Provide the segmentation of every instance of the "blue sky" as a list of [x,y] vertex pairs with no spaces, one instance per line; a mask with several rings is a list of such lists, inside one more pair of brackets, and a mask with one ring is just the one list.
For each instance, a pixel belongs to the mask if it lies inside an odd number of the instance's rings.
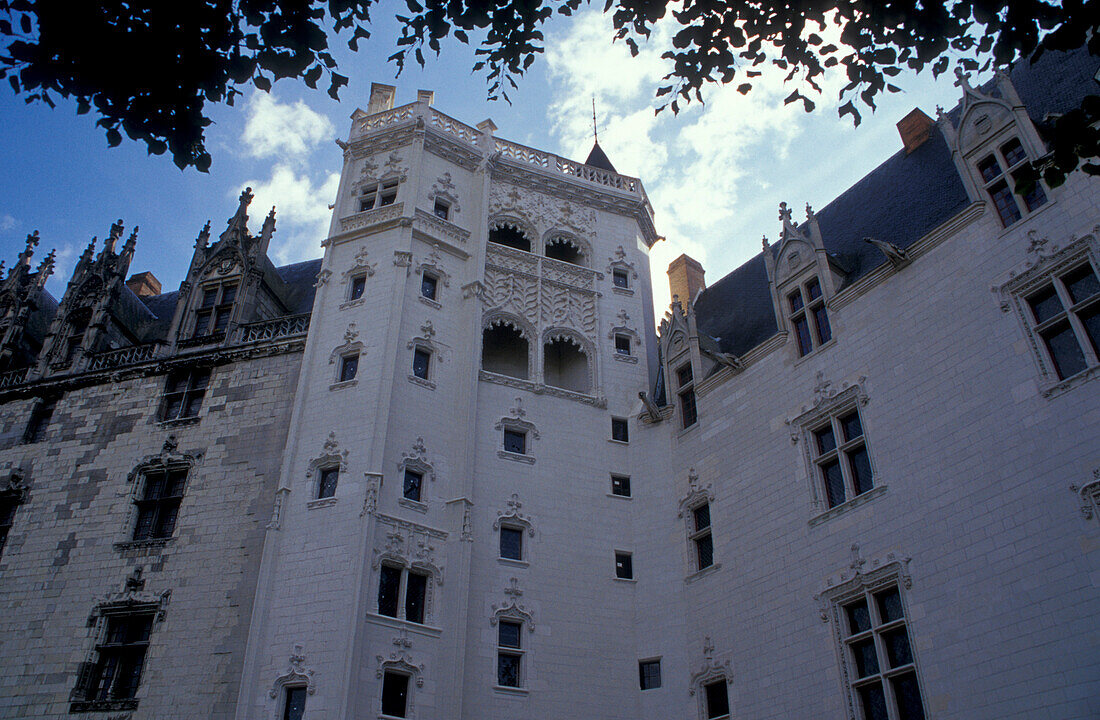
[[934,116],[936,104],[951,107],[959,93],[948,78],[901,76],[893,81],[906,91],[884,98],[858,129],[836,116],[836,93],[844,78],[828,78],[814,114],[781,103],[792,87],[770,72],[744,97],[730,87],[710,88],[704,105],[693,104],[676,116],[667,110],[654,118],[654,92],[668,68],[659,56],[672,28],[659,27],[639,57],[632,59],[623,43],[612,44],[609,18],[590,8],[574,17],[555,19],[547,29],[548,48],[511,94],[512,104],[486,101],[484,79],[470,74],[473,50],[453,41],[423,69],[410,65],[399,79],[385,58],[393,51],[394,21],[377,12],[373,38],[359,54],[337,53],[342,73],[351,77],[338,102],[293,80],[276,83],[271,94],[248,91],[235,108],[213,107],[206,141],[214,159],[210,174],[178,170],[167,156],[148,156],[142,146],[127,140],[110,149],[92,114],[77,117],[74,104],[60,102],[54,110],[40,104],[26,105],[10,91],[0,90],[0,256],[11,266],[29,232],[38,229],[43,239],[35,260],[56,247],[59,270],[47,287],[59,298],[77,257],[93,236],[103,238],[116,218],[140,229],[132,272],[152,271],[167,290],[177,289],[190,260],[194,238],[208,219],[216,236],[235,209],[237,195],[248,184],[256,191],[251,214],[254,232],[271,206],[277,206],[277,231],[271,248],[277,265],[320,256],[342,155],[333,140],[346,137],[351,113],[366,102],[372,80],[398,85],[397,104],[413,101],[418,88],[435,90],[435,108],[471,125],[491,116],[501,137],[582,161],[591,146],[591,97],[596,95],[601,144],[620,172],[641,177],[655,209],[657,230],[668,238],[653,248],[652,263],[658,316],[668,303],[665,267],[683,251],[702,261],[711,283],[759,251],[761,235],[778,236],[778,203],[819,208],[902,147],[894,124],[915,106]]

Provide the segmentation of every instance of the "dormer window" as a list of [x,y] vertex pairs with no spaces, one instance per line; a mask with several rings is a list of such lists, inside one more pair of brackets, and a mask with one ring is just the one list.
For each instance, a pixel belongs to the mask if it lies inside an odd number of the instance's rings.
[[224,332],[227,328],[238,288],[238,284],[234,282],[207,286],[203,288],[199,307],[196,312],[193,337],[197,337]]
[[831,330],[819,280],[815,276],[787,296],[790,325],[797,338],[800,356],[805,356],[831,339]]
[[379,207],[390,205],[396,202],[399,180],[395,178],[365,186],[360,197],[359,211],[364,212]]
[[81,310],[74,314],[69,323],[68,331],[66,335],[64,349],[64,361],[66,364],[71,363],[75,357],[78,350],[82,347],[84,339],[90,320],[90,312],[86,310]]
[[990,198],[1004,227],[1008,227],[1021,219],[1023,215],[1032,212],[1046,203],[1047,198],[1039,180],[1025,196],[1017,196],[1015,192],[1016,178],[1029,164],[1027,153],[1018,138],[1013,138],[977,162],[977,168]]

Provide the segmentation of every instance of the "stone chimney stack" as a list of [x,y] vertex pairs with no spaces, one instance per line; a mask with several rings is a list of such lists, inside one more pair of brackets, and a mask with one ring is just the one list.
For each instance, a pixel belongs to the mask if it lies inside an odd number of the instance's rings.
[[671,262],[667,271],[669,277],[670,291],[673,296],[677,296],[685,308],[689,308],[698,293],[706,287],[704,277],[705,271],[702,265],[697,261],[685,254],[683,254]]
[[907,155],[910,154],[929,138],[934,121],[917,107],[896,124]]
[[395,86],[378,83],[372,83],[367,113],[371,115],[385,111],[393,108],[395,98],[396,90]]
[[429,106],[433,105],[434,99],[434,91],[420,89],[417,93],[417,101],[424,103]]
[[126,283],[127,287],[139,297],[149,297],[161,294],[161,282],[150,272],[144,272],[132,275]]

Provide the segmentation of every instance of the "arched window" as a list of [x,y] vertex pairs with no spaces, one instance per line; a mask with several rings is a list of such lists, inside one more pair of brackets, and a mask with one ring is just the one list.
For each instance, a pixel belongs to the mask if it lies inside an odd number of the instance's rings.
[[506,320],[496,320],[483,329],[482,360],[482,370],[524,379],[529,378],[529,343],[523,332],[512,323]]
[[546,241],[545,250],[545,257],[580,266],[587,266],[587,257],[582,247],[570,238],[563,236],[554,236]]
[[527,252],[531,252],[531,241],[526,232],[516,224],[505,221],[499,221],[489,230],[488,241]]
[[543,347],[544,357],[544,380],[546,384],[580,393],[589,393],[591,388],[588,356],[578,341],[570,336],[548,337]]

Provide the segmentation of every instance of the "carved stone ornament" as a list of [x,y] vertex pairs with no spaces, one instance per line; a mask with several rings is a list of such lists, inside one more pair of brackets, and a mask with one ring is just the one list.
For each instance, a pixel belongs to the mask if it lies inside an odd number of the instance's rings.
[[829,623],[831,614],[835,621],[839,622],[838,611],[839,606],[846,601],[861,595],[864,591],[899,582],[904,589],[911,589],[912,581],[908,568],[911,558],[899,555],[893,551],[868,560],[863,557],[859,543],[853,543],[850,549],[850,561],[848,567],[828,578],[824,587],[813,599],[819,604],[820,617],[823,623]]
[[363,508],[360,514],[361,517],[374,514],[377,508],[377,499],[383,476],[379,473],[365,472],[366,482],[366,488]]
[[416,523],[374,511],[377,519],[378,538],[373,553],[372,568],[377,570],[383,562],[390,565],[424,571],[429,577],[428,597],[426,611],[429,616],[432,612],[432,597],[434,585],[442,585],[444,581],[444,568],[437,561],[437,548],[432,540],[445,541],[447,533]]
[[134,567],[130,574],[123,582],[120,591],[106,593],[92,610],[88,619],[88,626],[92,627],[103,617],[122,613],[143,612],[152,612],[157,623],[163,621],[172,593],[171,589],[164,590],[159,593],[147,590],[142,566],[138,565]]
[[493,530],[497,532],[504,523],[510,526],[518,526],[524,528],[530,537],[534,537],[535,533],[533,522],[531,517],[521,512],[522,504],[519,499],[518,494],[513,493],[507,503],[506,509],[496,511],[497,517],[493,525]]
[[402,453],[402,458],[397,464],[398,471],[403,474],[406,469],[409,469],[421,473],[425,479],[435,482],[436,474],[433,464],[428,460],[427,453],[423,437],[418,437],[412,446],[411,452]]
[[693,466],[688,471],[688,492],[680,501],[678,505],[678,518],[684,518],[696,507],[704,503],[710,503],[714,501],[714,495],[712,484],[708,482],[704,485],[699,484],[699,477]]
[[534,231],[530,238],[540,237],[545,233],[556,228],[568,230],[587,238],[594,239],[596,231],[596,214],[593,209],[535,192],[504,183],[494,183],[490,189],[489,212],[491,216],[506,215],[522,221]]
[[703,660],[698,669],[692,673],[689,682],[689,694],[693,696],[705,686],[719,680],[725,680],[728,684],[732,678],[731,660],[727,657],[722,660],[716,660],[714,656],[714,645],[710,637],[705,636],[703,646]]
[[433,185],[428,194],[428,199],[430,204],[434,204],[437,199],[441,199],[448,203],[451,212],[456,214],[461,212],[455,185],[452,181],[450,172],[444,172]]
[[1100,516],[1100,467],[1093,470],[1092,479],[1079,487],[1076,485],[1071,485],[1070,490],[1077,494],[1080,502],[1080,510],[1084,519],[1089,520],[1094,518]]
[[792,444],[797,444],[802,434],[808,426],[815,425],[824,420],[847,404],[865,406],[869,399],[864,388],[867,378],[861,375],[855,383],[844,382],[837,386],[825,377],[824,372],[819,370],[815,375],[815,384],[813,388],[814,398],[811,405],[803,405],[798,416],[786,419],[785,422],[789,429]]
[[[380,654],[376,656],[376,678],[382,679],[386,671],[395,671],[410,676],[418,688],[423,687],[425,667],[423,663],[417,664],[414,659],[411,650],[413,643],[408,637],[407,629],[402,628],[398,637],[393,638],[392,643],[395,649],[391,651],[388,657]],[[407,710],[411,713],[414,695],[409,693]]]
[[494,429],[502,432],[505,428],[512,429],[521,429],[527,431],[529,435],[532,439],[539,439],[540,436],[537,427],[532,423],[524,419],[526,415],[526,411],[522,408],[522,397],[516,397],[514,406],[509,409],[508,415],[504,416],[494,425]]
[[608,260],[607,273],[612,274],[615,269],[625,270],[632,279],[637,279],[638,275],[635,264],[626,260],[627,254],[622,245],[619,245],[614,253]]
[[173,435],[168,435],[159,454],[144,456],[141,461],[127,476],[127,483],[133,483],[147,472],[162,471],[170,467],[191,467],[201,461],[203,455],[202,451],[188,452],[179,452],[177,438]]
[[314,480],[321,470],[335,467],[342,473],[347,472],[347,461],[349,450],[345,448],[341,450],[334,431],[329,434],[323,444],[321,453],[310,460],[306,473],[307,478]]
[[286,487],[281,487],[276,490],[271,517],[266,527],[267,529],[280,530],[283,511],[285,507],[287,497],[290,493],[290,489]]
[[24,471],[19,467],[9,469],[5,477],[0,478],[0,497],[6,499],[13,500],[17,504],[22,504],[26,502],[28,495],[28,488],[25,483],[25,476]]
[[308,695],[314,695],[316,690],[314,670],[305,664],[304,645],[296,642],[288,659],[287,666],[283,673],[276,677],[268,694],[270,698],[279,698],[284,687],[305,685]]
[[331,270],[326,269],[319,271],[314,287],[318,289],[322,287],[327,283],[330,278],[332,274]]
[[441,254],[439,252],[439,244],[434,244],[432,249],[423,262],[418,265],[415,270],[416,274],[421,275],[426,271],[436,276],[444,287],[449,287],[449,282],[450,276],[443,267]]
[[519,588],[517,577],[511,577],[508,586],[504,588],[505,601],[491,605],[490,626],[496,626],[501,619],[508,619],[517,620],[526,624],[529,629],[533,631],[535,627],[534,617],[530,610],[520,602],[524,592]]
[[394,251],[393,262],[394,266],[409,268],[412,264],[412,253],[407,251]]

